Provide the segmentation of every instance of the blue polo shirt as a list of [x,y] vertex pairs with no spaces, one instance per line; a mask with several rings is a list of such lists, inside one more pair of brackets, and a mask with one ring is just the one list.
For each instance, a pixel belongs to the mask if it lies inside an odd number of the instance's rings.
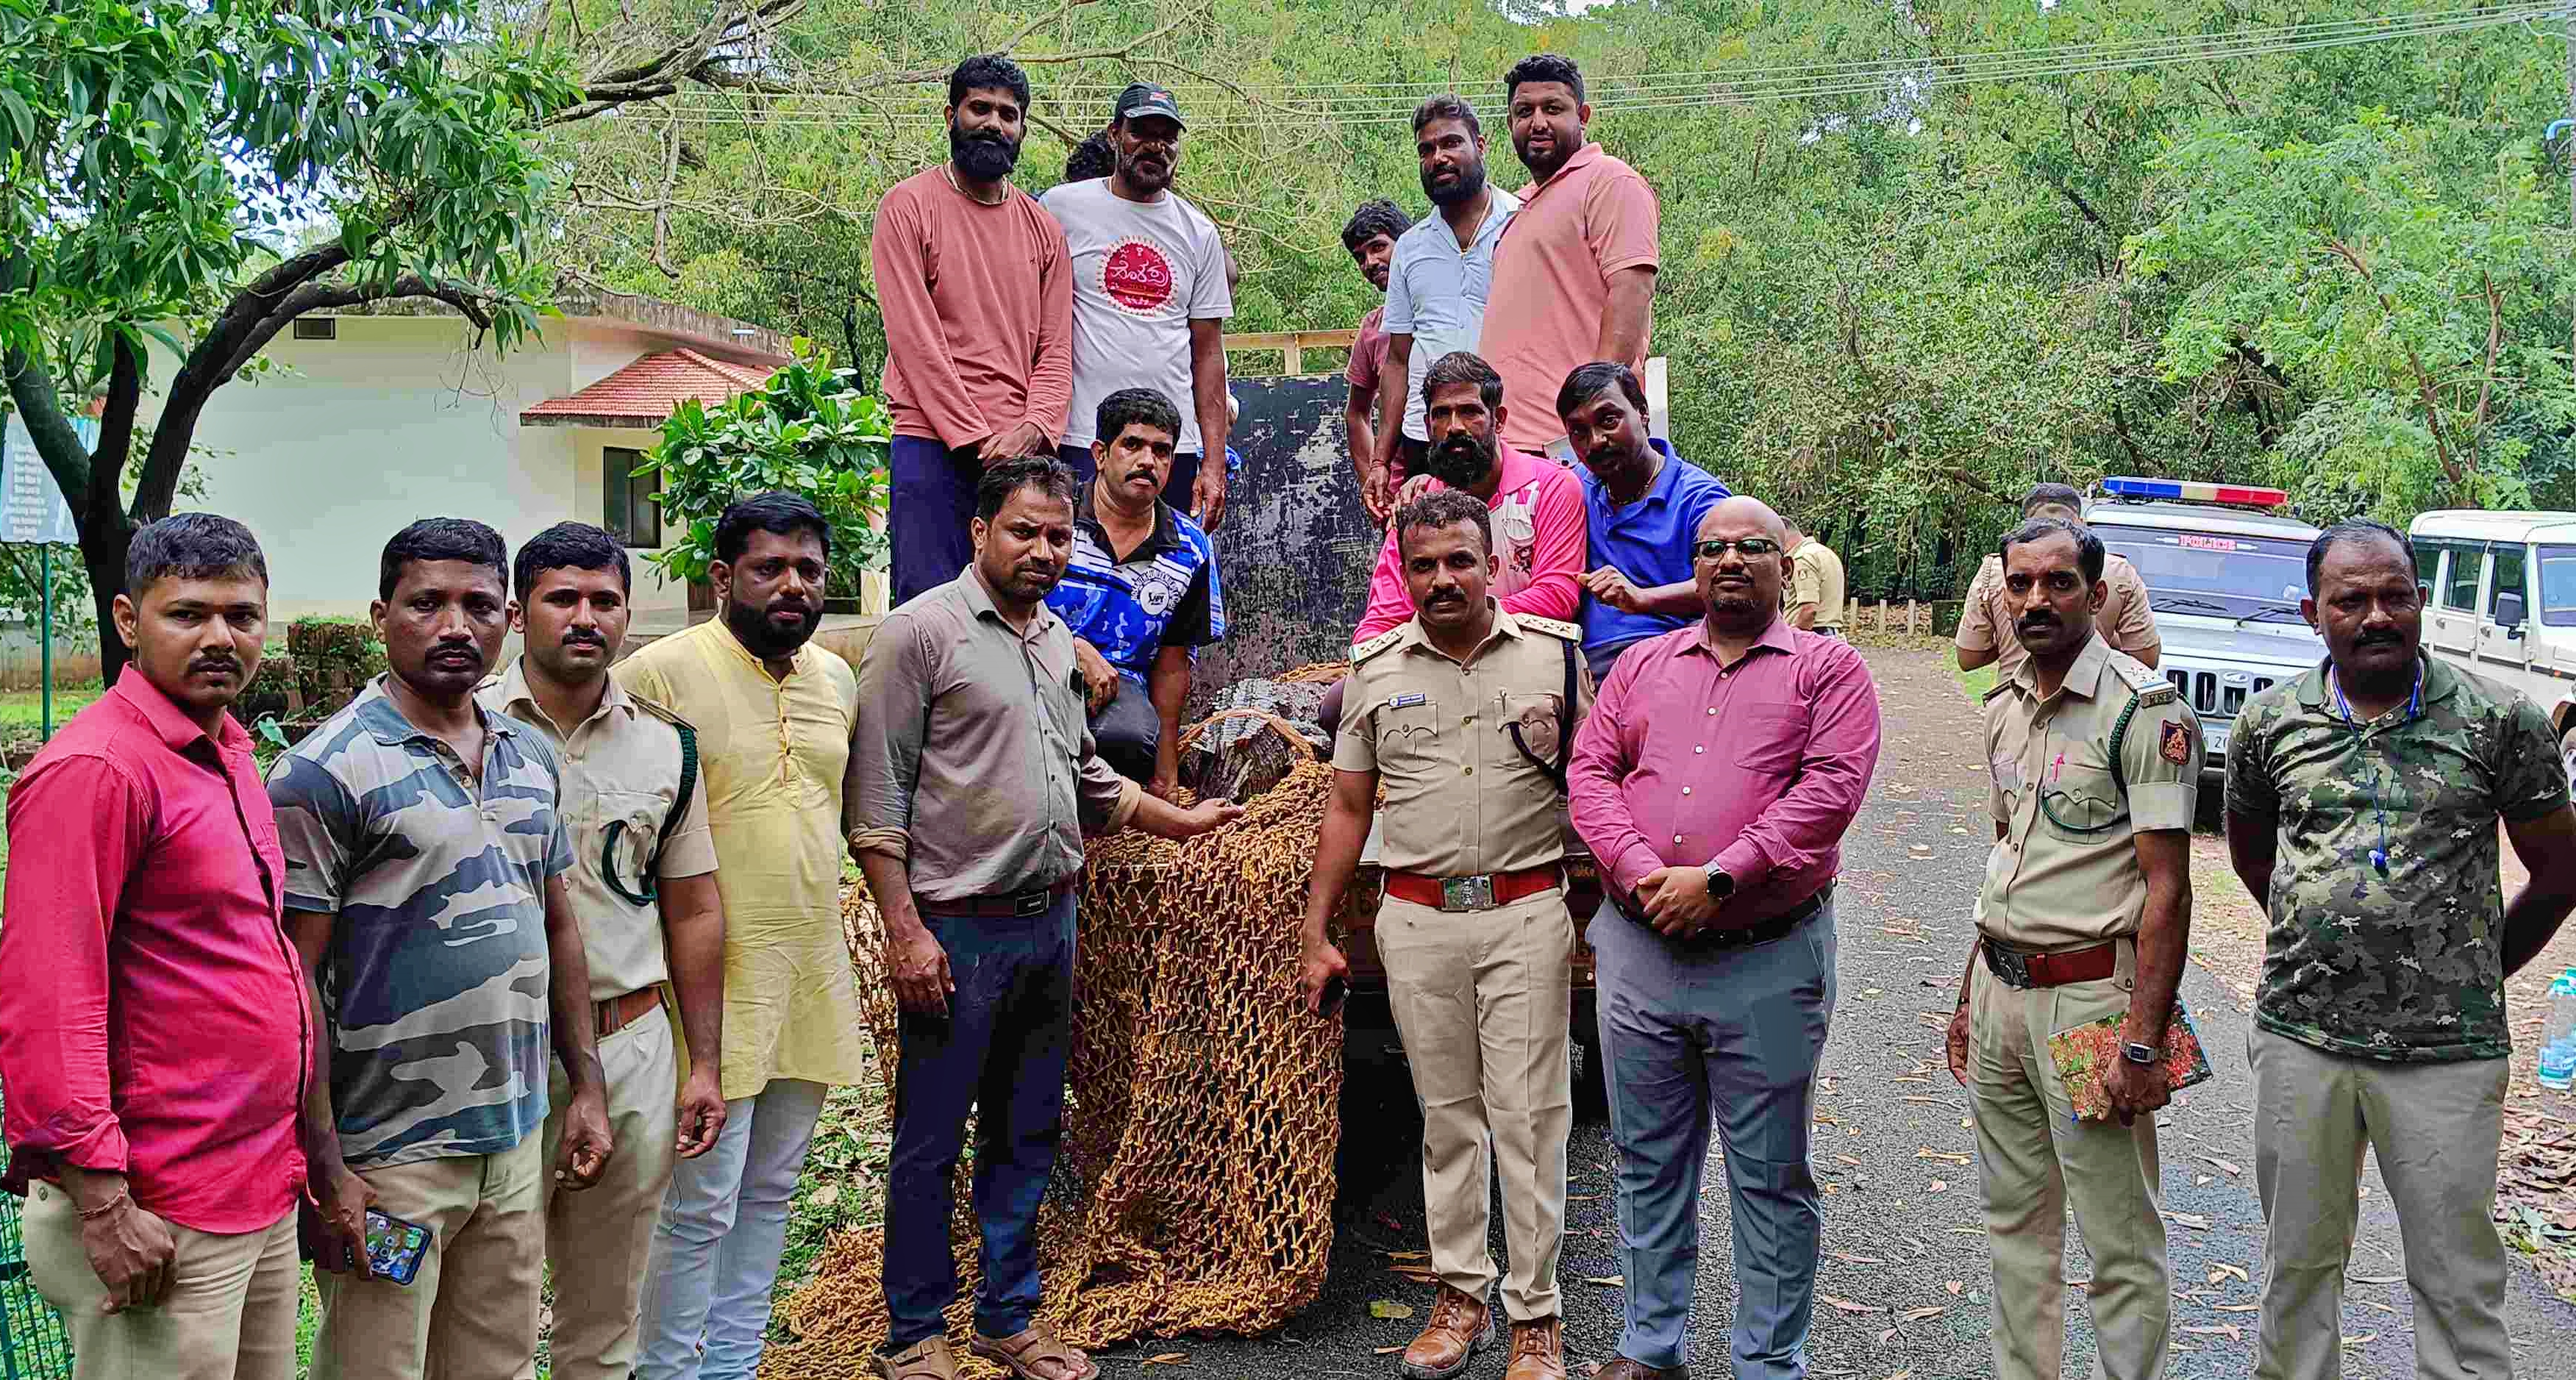
[[1144,683],[1159,651],[1166,646],[1201,647],[1222,639],[1226,627],[1213,541],[1191,517],[1158,500],[1155,531],[1121,559],[1095,517],[1091,486],[1085,485],[1077,498],[1074,544],[1068,568],[1046,602],[1077,637],[1092,644],[1123,677]]
[[[1690,549],[1698,526],[1709,510],[1732,493],[1720,480],[1673,454],[1664,439],[1649,439],[1663,464],[1644,497],[1624,507],[1615,507],[1607,488],[1584,467],[1575,466],[1584,491],[1589,569],[1611,566],[1640,588],[1660,586],[1694,578],[1694,564]],[[1626,645],[1680,627],[1692,620],[1683,616],[1631,613],[1607,607],[1586,593],[1580,609],[1584,653],[1597,682],[1606,674],[1605,665]]]

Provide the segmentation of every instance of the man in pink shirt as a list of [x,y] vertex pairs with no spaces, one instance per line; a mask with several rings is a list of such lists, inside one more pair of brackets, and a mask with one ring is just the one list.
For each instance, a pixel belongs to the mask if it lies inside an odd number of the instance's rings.
[[6,808],[11,851],[0,940],[0,1084],[6,1087],[7,1191],[27,1197],[23,1240],[31,1278],[68,1327],[78,1379],[289,1380],[295,1375],[299,1274],[295,1209],[306,1175],[296,1123],[312,1061],[314,1023],[302,970],[280,927],[283,864],[275,821],[244,730],[226,711],[256,673],[264,642],[268,579],[260,547],[238,522],[191,512],[147,525],[134,534],[113,618],[135,657],[109,693],[74,717],[20,776]]
[[[1515,150],[1534,178],[1497,249],[1478,351],[1503,375],[1507,394],[1526,400],[1553,398],[1573,369],[1593,361],[1617,362],[1642,371],[1651,332],[1651,303],[1659,261],[1659,207],[1653,190],[1633,168],[1586,140],[1590,112],[1581,71],[1569,57],[1540,53],[1517,63],[1506,76],[1509,127]],[[1524,407],[1503,439],[1519,449],[1543,453],[1560,444],[1565,432],[1546,407]],[[1571,464],[1570,449],[1555,457]]]
[[1821,1224],[1817,1185],[1807,1165],[1814,1077],[1837,991],[1832,896],[1841,839],[1863,802],[1880,746],[1880,708],[1866,664],[1847,642],[1792,628],[1779,617],[1786,541],[1781,518],[1759,501],[1740,496],[1723,500],[1701,521],[1692,553],[1705,619],[1633,646],[1616,663],[1576,741],[1569,769],[1572,821],[1600,864],[1610,902],[1587,930],[1597,958],[1599,1021],[1620,1162],[1617,1185],[1625,1276],[1625,1325],[1618,1353],[1599,1380],[1675,1380],[1686,1375],[1687,1331],[1697,1269],[1699,1196],[1713,1125],[1722,1142],[1731,1201],[1734,1276],[1741,1290],[1731,1338],[1735,1380],[1803,1380]]
[[[1509,423],[1505,381],[1479,356],[1461,350],[1435,361],[1425,376],[1428,483],[1405,494],[1406,502],[1445,486],[1469,491],[1489,505],[1499,571],[1491,587],[1504,611],[1571,621],[1579,608],[1587,538],[1581,485],[1571,471],[1497,440]],[[1356,645],[1397,626],[1414,615],[1395,534],[1390,532],[1372,576],[1369,599],[1352,641]]]
[[1041,205],[1009,183],[1024,136],[1031,87],[1021,69],[1004,56],[980,55],[960,63],[950,78],[946,113],[950,159],[894,185],[880,201],[871,246],[875,283],[889,342],[883,387],[892,411],[890,561],[895,603],[954,579],[972,557],[968,533],[980,474],[991,461],[1054,452],[1072,394],[1071,273],[1064,232]]
[[[1389,342],[1383,326],[1383,304],[1363,317],[1345,374],[1351,390],[1345,407],[1346,441],[1365,504],[1369,500],[1368,480],[1376,463],[1377,439],[1374,425]],[[1397,239],[1411,226],[1408,217],[1391,201],[1382,198],[1361,203],[1343,229],[1343,243],[1367,281],[1382,295],[1387,289]],[[1372,504],[1369,511],[1373,522],[1383,523],[1388,515]]]

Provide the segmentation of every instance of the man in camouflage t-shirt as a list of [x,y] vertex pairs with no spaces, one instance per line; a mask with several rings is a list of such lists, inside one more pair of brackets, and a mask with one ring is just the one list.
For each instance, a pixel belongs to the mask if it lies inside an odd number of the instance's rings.
[[[2239,718],[2227,765],[2227,832],[2236,872],[2268,911],[2270,928],[2252,1039],[2258,1186],[2270,1234],[2254,1373],[2261,1380],[2333,1380],[2341,1373],[2340,1292],[2357,1217],[2359,1171],[2365,1141],[2375,1149],[2406,1239],[2419,1376],[2508,1376],[2512,1368],[2503,1316],[2507,1259],[2491,1219],[2509,1049],[2503,980],[2544,948],[2576,899],[2576,820],[2547,716],[2512,690],[2420,653],[2421,600],[2412,545],[2392,528],[2356,521],[2332,526],[2311,546],[2304,613],[2327,641],[2328,663],[2253,698]],[[2533,877],[2508,907],[2499,890],[2498,822]]]
[[[477,708],[472,697],[507,629],[502,540],[481,523],[431,518],[404,528],[385,549],[373,618],[391,669],[278,761],[268,781],[283,853],[285,926],[316,983],[328,1038],[329,1076],[307,1100],[305,1136],[316,1208],[307,1228],[324,1312],[310,1370],[314,1378],[514,1375],[534,1354],[543,1253],[542,1134],[548,1113],[548,1039],[566,1067],[571,1094],[557,1169],[569,1189],[594,1183],[611,1150],[582,939],[561,879],[573,858],[557,813],[559,770],[552,751],[532,728]],[[363,1214],[369,1207],[428,1230],[427,1250],[409,1282],[370,1269]]]

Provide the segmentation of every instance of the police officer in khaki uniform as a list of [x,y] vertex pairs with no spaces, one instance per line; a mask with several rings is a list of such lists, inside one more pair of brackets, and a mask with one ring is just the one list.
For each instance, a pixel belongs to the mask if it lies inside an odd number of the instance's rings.
[[[2153,1112],[2170,1100],[2160,1057],[2188,942],[2189,836],[2204,751],[2197,719],[2160,674],[2108,646],[2094,625],[2106,595],[2102,541],[2077,524],[2042,517],[2012,532],[2000,548],[2007,605],[2027,660],[1987,698],[1985,730],[1996,840],[1975,914],[1979,931],[1948,1035],[1949,1066],[1972,1095],[1994,1269],[1993,1349],[1998,1380],[2057,1380],[2063,1340],[2063,1224],[2070,1199],[2094,1265],[2091,1298],[2099,1380],[2157,1380],[2167,1360],[2171,1305]],[[2078,1122],[2048,1047],[2052,1033],[2118,1016],[2120,1056],[2100,1074],[2113,1116]]]
[[[677,1158],[695,1157],[713,1145],[727,1115],[718,1075],[723,1004],[724,919],[702,776],[684,768],[684,724],[666,708],[629,693],[608,674],[629,628],[630,564],[623,548],[602,528],[567,521],[540,533],[519,550],[513,570],[513,621],[525,648],[508,672],[477,690],[481,705],[529,725],[551,745],[562,774],[560,813],[576,859],[564,880],[581,922],[610,1119],[619,1152],[590,1190],[565,1194],[550,1175],[544,1183],[546,1251],[555,1283],[551,1373],[572,1380],[625,1377],[637,1363],[643,1288],[652,1233]],[[567,1075],[553,1063],[544,1153],[551,1164],[563,1127]]]
[[1513,1336],[1506,1380],[1561,1380],[1565,1376],[1556,1272],[1563,1225],[1571,1112],[1569,967],[1574,939],[1562,875],[1564,769],[1573,735],[1593,695],[1575,625],[1503,612],[1487,594],[1496,569],[1486,505],[1455,489],[1410,504],[1395,517],[1415,618],[1356,648],[1334,760],[1336,778],[1306,908],[1301,993],[1318,1010],[1348,967],[1326,932],[1359,859],[1380,780],[1388,793],[1379,855],[1387,885],[1375,928],[1393,1008],[1425,1117],[1424,1171],[1431,1263],[1443,1286],[1431,1320],[1398,1365],[1413,1380],[1459,1375],[1497,1337],[1487,1297],[1499,1273],[1488,1251],[1488,1142],[1502,1179],[1510,1270],[1501,1293]]

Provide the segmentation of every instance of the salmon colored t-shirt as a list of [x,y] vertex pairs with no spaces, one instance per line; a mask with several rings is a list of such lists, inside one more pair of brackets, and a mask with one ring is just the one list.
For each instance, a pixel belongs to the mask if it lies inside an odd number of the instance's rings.
[[1070,264],[1064,236],[1055,219],[1031,197],[1013,187],[1000,205],[982,205],[950,184],[944,163],[897,183],[879,203],[871,248],[875,282],[890,346],[883,380],[896,434],[934,439],[954,449],[1028,421],[1034,423],[1050,449],[1063,432],[1072,392]]
[[[1519,194],[1521,203],[1496,251],[1478,352],[1502,377],[1508,414],[1501,438],[1508,446],[1537,453],[1566,434],[1554,404],[1568,374],[1594,359],[1612,275],[1630,268],[1659,265],[1659,206],[1652,188],[1632,167],[1589,142],[1551,177]],[[1621,361],[1641,370],[1641,357]]]

